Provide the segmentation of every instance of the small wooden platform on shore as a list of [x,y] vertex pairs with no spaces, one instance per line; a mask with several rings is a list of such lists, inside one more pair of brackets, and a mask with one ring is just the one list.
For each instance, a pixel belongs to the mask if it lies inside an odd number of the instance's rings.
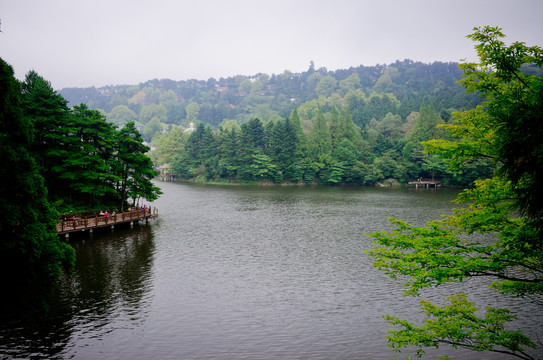
[[128,224],[133,225],[133,223],[142,220],[147,221],[158,216],[158,208],[151,209],[150,207],[145,209],[137,209],[132,211],[128,211],[118,214],[107,216],[84,217],[61,221],[57,225],[57,235],[64,235],[67,239],[70,233],[85,231],[92,233],[94,229],[106,227],[113,229],[115,225],[122,224]]
[[412,181],[407,183],[410,185],[415,185],[417,189],[420,186],[426,188],[432,187],[436,187],[441,186],[441,181],[427,180],[422,180],[418,181]]
[[161,181],[169,182],[171,181],[175,181],[176,175],[174,174],[160,174],[155,178],[157,178]]

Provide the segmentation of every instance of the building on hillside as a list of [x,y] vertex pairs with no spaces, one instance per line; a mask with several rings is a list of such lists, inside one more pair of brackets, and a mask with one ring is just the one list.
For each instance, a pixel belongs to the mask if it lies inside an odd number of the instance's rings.
[[195,122],[190,122],[190,124],[188,128],[183,131],[185,132],[193,131],[195,130],[194,123]]

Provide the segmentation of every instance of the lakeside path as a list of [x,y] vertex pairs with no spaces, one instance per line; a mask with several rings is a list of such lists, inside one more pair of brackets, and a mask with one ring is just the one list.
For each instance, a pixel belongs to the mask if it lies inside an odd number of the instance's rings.
[[67,239],[70,233],[88,230],[92,234],[93,229],[106,227],[110,227],[113,229],[116,224],[125,224],[130,223],[131,226],[136,221],[145,220],[147,221],[158,216],[158,209],[149,207],[145,209],[137,209],[132,211],[128,211],[110,216],[105,216],[83,217],[64,221],[60,221],[57,225],[57,235],[64,235]]

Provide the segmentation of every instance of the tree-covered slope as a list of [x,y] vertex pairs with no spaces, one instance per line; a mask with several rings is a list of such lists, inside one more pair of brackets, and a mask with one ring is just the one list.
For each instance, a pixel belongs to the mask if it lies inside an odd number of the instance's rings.
[[330,99],[338,103],[343,102],[349,93],[359,91],[369,98],[372,93],[387,94],[399,102],[399,106],[393,107],[386,101],[375,100],[361,108],[353,101],[349,104],[355,123],[360,126],[374,118],[380,120],[390,111],[405,118],[413,111],[418,111],[422,102],[432,103],[435,109],[447,121],[452,109],[459,110],[471,108],[479,103],[478,96],[471,94],[466,94],[457,82],[462,76],[457,63],[436,62],[429,64],[405,60],[388,65],[362,66],[330,71],[325,68],[315,69],[313,62],[306,72],[294,73],[286,70],[281,74],[256,74],[252,76],[234,76],[226,78],[202,80],[152,80],[136,85],[121,85],[98,88],[64,88],[59,93],[73,105],[84,103],[91,108],[102,110],[110,121],[121,124],[134,119],[144,126],[154,118],[166,129],[170,125],[181,125],[187,128],[190,121],[200,121],[215,127],[230,118],[242,123],[256,116],[264,121],[288,117],[293,108],[318,99]]

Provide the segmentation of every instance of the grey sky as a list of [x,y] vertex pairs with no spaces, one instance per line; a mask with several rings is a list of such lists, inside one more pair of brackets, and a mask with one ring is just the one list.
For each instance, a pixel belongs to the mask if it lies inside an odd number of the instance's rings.
[[157,78],[168,78],[174,80],[219,78],[237,75],[251,75],[259,73],[278,74],[286,70],[297,72],[305,71],[313,60],[316,66],[333,70],[361,65],[387,64],[406,58],[421,62],[473,60],[475,56],[472,42],[464,37],[476,26],[500,26],[507,35],[506,42],[523,41],[530,45],[543,45],[543,0],[449,0],[389,0],[385,1],[345,0],[237,0],[151,0],[0,0],[0,57],[13,66],[17,78],[21,79],[32,68],[52,83],[54,88],[134,84]]

